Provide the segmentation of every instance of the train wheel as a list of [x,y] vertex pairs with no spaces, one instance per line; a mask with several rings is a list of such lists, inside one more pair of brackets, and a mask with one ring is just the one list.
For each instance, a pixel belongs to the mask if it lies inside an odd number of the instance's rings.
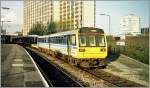
[[76,65],[79,69],[80,65],[78,62]]
[[52,57],[56,57],[54,51],[52,54]]
[[68,62],[70,65],[74,65],[73,62],[73,58],[70,56],[68,56]]
[[89,67],[89,63],[84,61],[80,63],[80,66],[83,67]]
[[100,66],[99,68],[104,69],[108,66],[106,65],[102,65],[104,66]]
[[52,56],[51,51],[50,49],[49,51],[49,55]]

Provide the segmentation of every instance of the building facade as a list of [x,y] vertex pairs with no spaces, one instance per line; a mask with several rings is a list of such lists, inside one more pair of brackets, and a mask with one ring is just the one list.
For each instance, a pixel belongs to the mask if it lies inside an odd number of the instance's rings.
[[42,22],[45,26],[48,22],[55,21],[53,20],[58,21],[59,19],[58,20],[59,16],[58,18],[59,14],[60,13],[55,12],[55,10],[59,11],[58,6],[59,6],[59,2],[58,1],[48,0],[24,0],[24,24],[23,31],[23,35],[27,35],[34,23],[35,25],[38,22]]
[[95,0],[91,1],[77,0],[24,0],[24,23],[23,34],[26,35],[27,35],[34,23],[35,24],[37,22],[41,22],[46,25],[47,23],[53,21],[59,23],[59,28],[58,32],[59,31],[73,30],[80,27],[94,27],[95,25]]
[[62,0],[60,2],[60,24],[61,24],[60,28],[66,30],[70,30],[82,27],[94,27],[95,25],[95,2],[94,0],[92,1],[75,0],[70,0],[66,1]]
[[121,21],[120,22],[121,30],[123,30],[124,34],[135,35],[139,34],[140,32],[140,18],[139,17],[132,14],[127,16],[122,17]]
[[141,28],[141,34],[149,34],[149,28],[147,27],[143,28]]

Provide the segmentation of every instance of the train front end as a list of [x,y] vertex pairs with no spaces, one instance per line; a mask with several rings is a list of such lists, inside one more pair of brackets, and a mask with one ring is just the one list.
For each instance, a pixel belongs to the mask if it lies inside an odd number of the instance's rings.
[[87,27],[85,28],[83,28],[79,29],[79,31],[77,35],[77,43],[78,41],[77,46],[78,46],[77,49],[77,56],[80,66],[85,67],[93,67],[106,66],[106,65],[105,61],[104,61],[107,56],[107,44],[106,37],[103,30],[102,29]]

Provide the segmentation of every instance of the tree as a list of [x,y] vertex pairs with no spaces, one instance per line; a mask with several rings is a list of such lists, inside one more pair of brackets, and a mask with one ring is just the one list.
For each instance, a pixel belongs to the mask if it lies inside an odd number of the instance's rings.
[[14,33],[19,35],[17,36],[22,36],[23,35],[22,32],[18,31],[17,31]]
[[57,30],[57,26],[55,22],[49,22],[48,21],[47,30],[46,34],[50,34],[55,33],[57,32],[56,28]]
[[29,32],[30,35],[34,35],[32,34],[39,35],[45,35],[46,31],[46,27],[40,22],[38,22],[32,26]]

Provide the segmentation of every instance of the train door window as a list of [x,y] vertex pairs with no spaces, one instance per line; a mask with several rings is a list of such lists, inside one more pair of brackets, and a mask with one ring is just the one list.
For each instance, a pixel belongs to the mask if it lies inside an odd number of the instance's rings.
[[47,43],[47,38],[45,38],[45,43]]
[[58,44],[60,44],[60,37],[58,37]]
[[44,43],[46,43],[46,38],[44,38]]
[[42,38],[42,42],[44,42],[44,38]]
[[48,43],[48,36],[46,39],[46,43]]
[[62,38],[59,37],[58,41],[59,45],[61,43],[60,40]]
[[56,37],[54,37],[54,42],[56,45],[57,42]]
[[56,41],[56,38],[55,37],[53,39],[55,45]]
[[62,39],[62,44],[66,44],[66,36],[63,36]]
[[56,38],[56,42],[58,45],[59,41],[58,42],[59,38],[57,36]]
[[95,37],[96,36],[89,36],[89,45],[92,46],[96,46],[96,41],[94,40],[96,40]]
[[61,44],[63,43],[63,38],[62,36],[60,40]]
[[105,44],[104,36],[99,36],[99,46],[104,46],[105,45],[104,42]]
[[64,37],[62,37],[62,44],[65,44]]
[[48,43],[52,42],[51,41],[51,38],[49,36],[48,38]]
[[71,45],[76,45],[76,39],[75,35],[71,35]]
[[57,44],[57,37],[55,37],[55,44]]
[[64,36],[64,44],[67,44],[67,36]]
[[44,43],[46,43],[46,38],[44,38]]
[[86,36],[80,36],[79,39],[80,44],[79,42],[80,46],[86,46]]
[[44,42],[43,39],[44,38],[41,38],[41,42]]
[[52,36],[51,39],[51,43],[54,43],[53,38]]
[[54,41],[56,45],[57,42],[57,38],[55,36]]
[[60,42],[62,45],[63,38],[64,37],[60,37]]
[[42,38],[40,38],[40,42],[42,42]]
[[38,42],[40,42],[40,38],[38,38]]
[[56,44],[58,44],[58,37],[56,37]]
[[43,39],[39,38],[39,42],[42,42],[42,40]]
[[41,42],[41,38],[38,38],[39,42]]
[[57,44],[59,44],[59,37],[57,37]]
[[55,38],[53,36],[53,43],[55,43]]

